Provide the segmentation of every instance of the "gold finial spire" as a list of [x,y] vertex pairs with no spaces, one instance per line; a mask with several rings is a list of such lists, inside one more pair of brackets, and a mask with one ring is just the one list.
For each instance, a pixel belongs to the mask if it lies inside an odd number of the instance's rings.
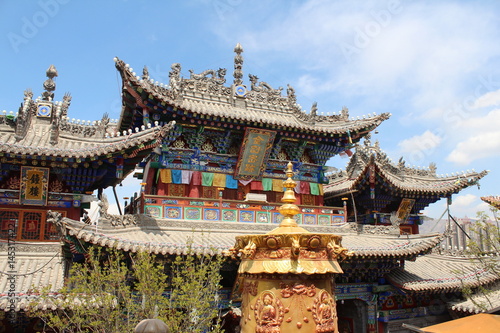
[[283,183],[283,185],[286,189],[283,198],[280,200],[285,203],[279,208],[280,212],[284,217],[281,223],[280,222],[280,227],[296,227],[298,226],[294,218],[300,211],[299,207],[295,203],[296,200],[293,188],[294,189],[297,183],[292,179],[293,175],[293,165],[290,161],[287,166],[286,173],[287,179]]

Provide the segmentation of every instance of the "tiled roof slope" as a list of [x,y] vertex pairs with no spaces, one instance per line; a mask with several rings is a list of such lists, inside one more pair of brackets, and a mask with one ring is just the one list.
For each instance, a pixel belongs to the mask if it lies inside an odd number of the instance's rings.
[[481,201],[482,200],[485,202],[498,209],[500,209],[500,196],[487,196],[485,197],[481,197]]
[[478,291],[465,301],[451,303],[450,306],[453,311],[463,312],[472,314],[485,312],[488,313],[492,313],[500,310],[500,283],[498,283],[493,286],[485,288],[487,289],[486,293]]
[[[51,245],[38,244],[22,245],[18,243],[14,246],[18,250],[13,257],[14,270],[10,266],[6,244],[2,244],[0,255],[0,310],[9,311],[10,307],[9,296],[9,292],[13,292],[15,296],[16,311],[25,309],[34,298],[30,293],[34,288],[41,288],[50,287],[50,291],[55,292],[63,287],[64,279],[64,272],[63,259],[60,252],[61,248],[59,244]],[[10,280],[7,273],[15,274],[15,280]],[[13,290],[10,289],[12,284]]]
[[0,151],[5,154],[24,155],[33,157],[40,156],[50,156],[66,158],[93,158],[109,154],[113,154],[127,149],[136,148],[142,146],[146,149],[152,147],[147,147],[149,143],[160,144],[161,139],[172,125],[145,127],[134,132],[124,134],[113,131],[110,133],[103,133],[99,136],[95,129],[89,133],[93,132],[95,134],[90,136],[83,135],[87,129],[91,129],[93,125],[67,124],[68,126],[61,126],[57,145],[50,143],[50,132],[44,132],[35,128],[30,128],[22,139],[17,139],[14,127],[6,120],[6,116],[0,116]]
[[[295,93],[292,87],[288,86],[286,96],[282,96],[281,89],[273,89],[265,82],[255,82],[255,76],[250,75],[252,82],[248,88],[241,79],[235,79],[231,85],[226,86],[225,69],[213,70],[207,70],[200,74],[191,73],[189,78],[181,77],[181,64],[173,64],[169,76],[169,84],[159,83],[149,76],[146,67],[141,77],[136,74],[130,66],[121,60],[115,58],[116,66],[122,77],[124,91],[128,92],[134,99],[133,103],[145,109],[151,109],[149,105],[143,105],[139,94],[148,96],[162,105],[184,110],[188,113],[228,120],[234,119],[251,124],[264,124],[303,131],[327,134],[344,134],[348,132],[353,133],[353,140],[359,140],[360,135],[356,133],[362,130],[372,130],[389,117],[388,113],[377,115],[363,116],[362,119],[350,120],[347,108],[342,109],[338,114],[326,115],[318,114],[316,104],[313,105],[309,113],[305,113],[297,103]],[[128,128],[130,119],[124,119],[132,115],[122,114],[120,121],[120,128]]]
[[352,157],[345,171],[333,174],[329,176],[329,184],[324,186],[325,196],[337,196],[355,190],[358,185],[367,177],[368,177],[370,166],[374,167],[377,174],[387,181],[390,186],[405,193],[412,192],[423,194],[434,194],[443,197],[450,194],[456,193],[462,189],[475,184],[488,173],[487,171],[477,172],[469,172],[448,176],[438,176],[436,173],[436,166],[432,162],[428,169],[420,169],[406,166],[402,157],[397,164],[391,161],[381,149],[377,142],[372,146],[370,140],[366,139],[364,143],[357,146],[355,154]]
[[[260,234],[268,232],[278,226],[274,225],[219,222],[206,222],[177,221],[162,219],[144,219],[136,225],[119,226],[112,226],[107,223],[101,223],[98,227],[87,225],[81,222],[64,218],[63,222],[66,227],[68,235],[89,243],[102,246],[113,247],[126,251],[134,252],[144,250],[158,254],[177,254],[186,253],[190,240],[194,250],[198,253],[222,252],[234,246],[236,236],[248,234]],[[427,236],[418,235],[406,237],[400,237],[388,234],[358,234],[352,231],[352,227],[346,224],[344,227],[302,226],[312,232],[323,233],[334,233],[342,236],[342,245],[355,254],[353,258],[366,257],[378,257],[411,258],[429,251],[441,241],[441,236],[436,234]]]
[[160,144],[168,129],[173,125],[159,127],[149,123],[139,128],[133,128],[125,132],[119,133],[116,125],[105,113],[101,120],[92,123],[68,118],[68,110],[72,99],[71,95],[67,93],[63,96],[62,101],[54,101],[54,94],[56,84],[53,78],[59,76],[56,69],[52,64],[46,72],[48,78],[43,85],[45,89],[41,96],[33,100],[33,92],[29,89],[24,92],[24,98],[17,113],[3,111],[0,115],[0,152],[6,157],[19,155],[27,159],[45,159],[49,157],[86,159],[99,157],[119,152],[132,148],[136,148],[131,155],[136,155],[142,150],[155,148],[150,146]]
[[469,258],[444,256],[432,254],[419,257],[413,262],[409,261],[405,261],[405,267],[395,269],[389,273],[387,277],[390,282],[401,289],[408,291],[420,292],[424,291],[431,292],[447,292],[458,291],[465,287],[470,287],[472,288],[491,283],[499,279],[498,275],[488,271],[479,264],[472,262]]

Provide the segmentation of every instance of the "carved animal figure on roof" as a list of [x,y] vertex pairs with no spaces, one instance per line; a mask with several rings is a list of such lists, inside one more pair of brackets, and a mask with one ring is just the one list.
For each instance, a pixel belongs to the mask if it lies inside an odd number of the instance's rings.
[[67,231],[65,225],[63,221],[63,217],[61,213],[54,211],[48,210],[47,213],[47,218],[46,222],[49,223],[53,223],[55,226],[61,238],[63,238],[67,233]]
[[344,106],[340,112],[341,119],[346,120],[349,118],[349,112],[348,108]]
[[177,91],[180,89],[180,79],[181,65],[178,63],[173,63],[171,66],[171,70],[169,73],[169,84],[172,90]]
[[314,102],[311,107],[310,114],[310,116],[315,117],[317,114],[317,102]]
[[17,141],[23,139],[29,126],[31,119],[32,114],[31,107],[33,103],[32,98],[33,94],[31,90],[29,89],[24,92],[25,97],[24,102],[19,109],[16,124],[16,128],[15,137]]
[[144,66],[143,71],[142,79],[144,80],[148,80],[150,76],[149,77],[149,72],[147,66]]
[[[189,69],[190,75],[190,79],[209,81],[215,82],[216,83],[221,84],[225,83],[226,79],[225,81],[226,69],[224,68],[220,68],[216,71],[212,69],[203,71],[203,72],[199,74],[195,74],[193,70]],[[208,76],[211,75],[211,77]]]
[[255,75],[249,74],[249,78],[251,83],[251,90],[261,92],[267,92],[276,95],[280,95],[282,90],[283,90],[283,87],[279,87],[278,89],[273,89],[267,82],[261,81],[263,82],[258,82],[259,78]]
[[404,157],[400,157],[399,161],[398,162],[398,168],[401,170],[405,168],[405,162],[403,158]]
[[296,102],[297,102],[297,98],[296,97],[294,88],[289,84],[287,84],[287,93],[288,101],[291,106],[295,106]]
[[341,246],[333,239],[327,244],[327,252],[329,255],[330,259],[343,261],[344,260],[348,257],[352,255],[352,252],[349,251],[345,248]]
[[102,194],[100,201],[98,204],[99,208],[99,213],[101,218],[108,218],[109,214],[108,213],[109,203],[105,194]]
[[431,175],[435,175],[436,174],[437,166],[436,168],[436,163],[432,162],[429,165],[429,171]]

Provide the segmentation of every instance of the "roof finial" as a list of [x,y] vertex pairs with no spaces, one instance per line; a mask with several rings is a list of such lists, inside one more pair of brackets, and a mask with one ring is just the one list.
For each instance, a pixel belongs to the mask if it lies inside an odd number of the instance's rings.
[[48,101],[52,101],[54,96],[54,95],[53,91],[56,89],[56,85],[54,81],[53,82],[53,78],[58,76],[57,70],[56,69],[54,65],[50,65],[46,72],[46,76],[49,78],[44,82],[43,86],[46,91],[42,94],[44,100]]
[[233,51],[237,54],[236,55],[234,59],[234,70],[233,74],[234,80],[234,85],[242,85],[243,81],[242,82],[243,72],[242,73],[243,60],[244,60],[241,54],[243,51],[243,49],[240,43],[237,43]]
[[297,227],[297,224],[294,218],[300,211],[299,206],[295,205],[296,199],[294,194],[294,190],[296,183],[292,178],[294,174],[293,169],[293,165],[290,161],[287,165],[286,173],[287,179],[283,183],[283,187],[286,188],[285,192],[281,200],[284,204],[278,209],[279,211],[284,217],[281,223],[280,222],[280,227]]

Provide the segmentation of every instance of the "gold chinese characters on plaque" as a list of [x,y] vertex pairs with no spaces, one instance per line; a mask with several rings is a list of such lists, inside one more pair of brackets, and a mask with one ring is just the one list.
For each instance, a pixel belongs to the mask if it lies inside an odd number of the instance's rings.
[[48,192],[49,176],[49,168],[32,167],[24,166],[21,169],[20,196],[20,204],[31,205],[39,205],[41,206],[46,205],[47,201]]
[[253,128],[247,128],[244,137],[236,167],[235,175],[234,179],[241,179],[245,180],[256,179],[260,179],[265,168],[266,163],[272,148],[276,132],[268,130],[264,130]]

